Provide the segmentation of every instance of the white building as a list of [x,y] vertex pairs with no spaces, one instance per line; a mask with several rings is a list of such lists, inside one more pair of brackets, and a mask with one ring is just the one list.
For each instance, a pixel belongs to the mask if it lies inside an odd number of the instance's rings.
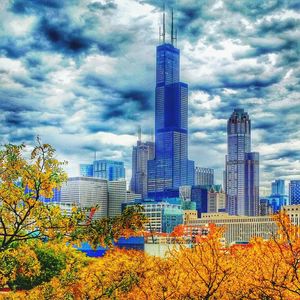
[[94,215],[94,218],[98,219],[102,217],[106,217],[108,210],[108,187],[107,180],[98,178],[86,177],[70,177],[67,182],[62,185],[61,192],[61,208],[63,205],[72,204],[83,208],[98,207]]
[[126,187],[126,181],[124,180],[119,180],[117,181],[109,181],[108,184],[108,216],[110,217],[114,217],[121,214],[121,204],[126,201],[127,196]]

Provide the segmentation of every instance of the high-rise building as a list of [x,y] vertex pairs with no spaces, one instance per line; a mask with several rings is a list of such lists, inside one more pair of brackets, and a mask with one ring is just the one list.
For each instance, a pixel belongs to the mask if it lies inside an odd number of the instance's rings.
[[195,202],[196,204],[196,208],[199,219],[202,213],[207,213],[208,209],[208,192],[210,188],[210,186],[192,186],[191,189],[191,201]]
[[224,191],[223,190],[221,185],[212,185],[208,192],[207,201],[208,203],[207,208],[208,206],[208,211],[209,213],[214,212],[225,212],[226,208],[226,195]]
[[110,217],[114,217],[121,214],[121,204],[127,200],[126,181],[124,180],[119,180],[117,181],[108,181],[108,216]]
[[246,215],[253,216],[259,214],[259,154],[256,152],[251,152],[251,122],[248,113],[241,109],[235,109],[228,121],[227,126],[228,148],[228,152],[226,156],[226,183],[227,205],[227,210],[230,215]]
[[106,179],[110,181],[113,181],[121,179],[125,179],[125,173],[124,162],[111,160],[96,160],[91,164],[80,164],[80,176],[89,177],[94,177],[104,179]]
[[130,185],[130,190],[137,194],[141,194],[143,198],[147,197],[147,172],[148,160],[154,159],[154,142],[141,142],[141,136],[139,133],[139,138],[136,146],[133,146],[132,155],[132,177]]
[[93,169],[93,164],[80,164],[80,176],[88,177],[92,177],[94,176]]
[[285,195],[285,181],[283,180],[274,180],[276,181],[272,182],[271,186],[272,192],[271,190],[271,195]]
[[177,189],[183,185],[193,185],[194,181],[194,162],[188,159],[188,84],[180,82],[180,50],[173,46],[174,38],[172,28],[171,43],[165,43],[165,29],[162,34],[163,40],[161,45],[157,46],[156,57],[156,79],[155,102],[155,158],[148,161],[148,196],[154,198],[158,199],[166,188],[173,188]]
[[108,189],[107,184],[107,180],[102,179],[98,178],[82,177],[72,177],[67,179],[69,180],[62,185],[61,192],[61,204],[64,205],[75,205],[80,207],[85,208],[97,207],[94,217],[95,218],[107,217]]
[[300,204],[300,180],[291,180],[289,184],[289,192],[290,204]]
[[287,195],[285,195],[285,181],[283,180],[275,180],[275,181],[271,183],[271,193],[269,196],[261,198],[260,201],[260,213],[261,215],[267,213],[267,214],[279,212],[283,206],[289,205],[289,199]]
[[214,183],[214,169],[209,168],[195,167],[195,185],[213,185]]

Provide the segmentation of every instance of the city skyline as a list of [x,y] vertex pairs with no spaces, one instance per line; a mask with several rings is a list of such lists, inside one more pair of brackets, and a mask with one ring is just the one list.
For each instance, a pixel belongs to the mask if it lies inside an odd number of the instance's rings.
[[[79,173],[79,163],[91,162],[96,150],[100,159],[124,160],[128,171],[131,167],[131,147],[136,144],[136,128],[140,124],[146,135],[143,141],[150,140],[150,133],[154,125],[155,48],[158,43],[158,30],[161,20],[161,1],[123,1],[71,1],[67,4],[57,1],[43,1],[27,2],[25,7],[24,1],[3,1],[0,5],[1,26],[0,53],[0,109],[2,116],[1,143],[12,142],[33,144],[36,136],[40,135],[43,141],[52,144],[57,150],[59,157],[69,161],[68,171],[71,176]],[[175,12],[175,24],[178,29],[178,48],[182,49],[181,78],[189,84],[189,109],[190,149],[189,158],[195,161],[196,166],[215,168],[216,181],[220,183],[226,151],[226,122],[234,108],[243,108],[252,116],[252,146],[260,155],[260,184],[267,188],[274,179],[300,179],[299,104],[299,28],[300,20],[296,1],[263,1],[246,1],[235,3],[223,0],[200,4],[196,1],[172,1],[166,1],[168,13],[173,5]],[[127,171],[127,180],[132,176]]]

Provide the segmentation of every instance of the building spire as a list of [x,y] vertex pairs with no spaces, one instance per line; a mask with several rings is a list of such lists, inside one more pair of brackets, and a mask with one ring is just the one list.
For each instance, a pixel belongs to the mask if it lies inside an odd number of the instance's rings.
[[163,45],[165,42],[166,33],[165,18],[165,3],[164,1],[163,10],[163,33],[162,31]]
[[174,47],[174,43],[176,47],[177,45],[177,28],[174,29],[174,12],[172,7],[171,16],[171,43]]

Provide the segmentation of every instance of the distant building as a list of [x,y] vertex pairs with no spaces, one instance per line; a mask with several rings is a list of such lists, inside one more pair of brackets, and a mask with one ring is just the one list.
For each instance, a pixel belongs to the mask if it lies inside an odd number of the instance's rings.
[[133,146],[132,153],[132,176],[130,186],[131,191],[137,194],[141,194],[143,198],[147,197],[147,170],[148,160],[154,159],[154,142],[142,142],[139,134],[139,139],[136,146]]
[[275,213],[281,210],[282,207],[290,204],[288,196],[284,194],[285,192],[285,181],[283,180],[275,180],[275,181],[271,183],[271,195],[267,197],[263,197],[260,201],[260,215],[266,215]]
[[121,179],[125,179],[125,172],[124,163],[120,161],[108,160],[96,160],[91,164],[80,164],[80,176],[89,177],[95,177],[97,178],[106,179],[110,181],[113,181]]
[[[224,235],[223,235],[227,243],[227,244],[243,242],[248,242],[254,237],[261,237],[264,239],[270,239],[272,236],[277,234],[278,228],[276,223],[272,216],[233,216],[226,213],[203,213],[201,218],[196,219],[192,218],[186,224],[192,227],[203,226],[209,224],[214,224],[217,226],[225,228]],[[286,205],[288,206],[283,206],[282,210],[288,215],[291,221],[295,225],[300,225],[300,205]]]
[[271,195],[285,195],[285,181],[283,180],[274,180],[276,181],[272,182],[271,187]]
[[127,200],[126,181],[124,180],[119,180],[117,181],[108,181],[108,217],[113,217],[117,216],[121,214],[121,204]]
[[93,169],[93,164],[80,164],[80,176],[89,177],[93,177],[94,175],[93,171],[94,167]]
[[259,211],[259,215],[261,216],[265,216],[272,215],[274,212],[273,208],[269,201],[269,198],[261,198],[260,200]]
[[235,109],[227,123],[227,138],[228,152],[226,156],[226,178],[227,210],[230,215],[247,215],[251,216],[258,215],[259,211],[259,154],[256,152],[251,152],[251,121],[247,112],[242,109]]
[[133,201],[129,203],[123,203],[123,208],[127,206],[139,204],[144,208],[143,213],[146,217],[148,221],[145,225],[147,231],[152,232],[156,232],[161,233],[159,232],[171,233],[178,224],[183,224],[183,211],[181,205],[177,204],[172,204],[167,202],[145,201]]
[[209,189],[208,194],[208,211],[209,213],[214,212],[225,212],[226,208],[226,195],[224,191],[223,190],[221,185],[214,185]]
[[200,217],[202,213],[206,213],[208,210],[208,191],[210,188],[210,186],[192,186],[191,189],[191,201],[195,202],[196,204],[196,208],[198,216],[199,217]]
[[195,167],[195,185],[213,185],[214,183],[214,169],[209,168]]
[[300,204],[300,180],[291,180],[289,184],[289,192],[290,204]]
[[107,217],[108,205],[108,191],[107,180],[102,179],[98,178],[82,177],[70,177],[67,182],[62,185],[61,192],[61,201],[62,205],[75,205],[84,208],[89,208],[97,206],[97,209],[94,215],[94,219],[95,218]]
[[204,213],[201,218],[196,219],[192,219],[186,224],[188,225],[197,227],[198,226],[203,226],[207,224],[214,224],[225,229],[223,237],[225,238],[227,244],[239,242],[248,242],[254,237],[261,237],[265,239],[269,239],[273,235],[277,233],[277,226],[275,221],[269,216],[233,216],[226,213]]
[[126,194],[126,202],[130,202],[136,200],[138,200],[142,199],[142,195],[140,194],[133,193],[132,191],[127,191]]

